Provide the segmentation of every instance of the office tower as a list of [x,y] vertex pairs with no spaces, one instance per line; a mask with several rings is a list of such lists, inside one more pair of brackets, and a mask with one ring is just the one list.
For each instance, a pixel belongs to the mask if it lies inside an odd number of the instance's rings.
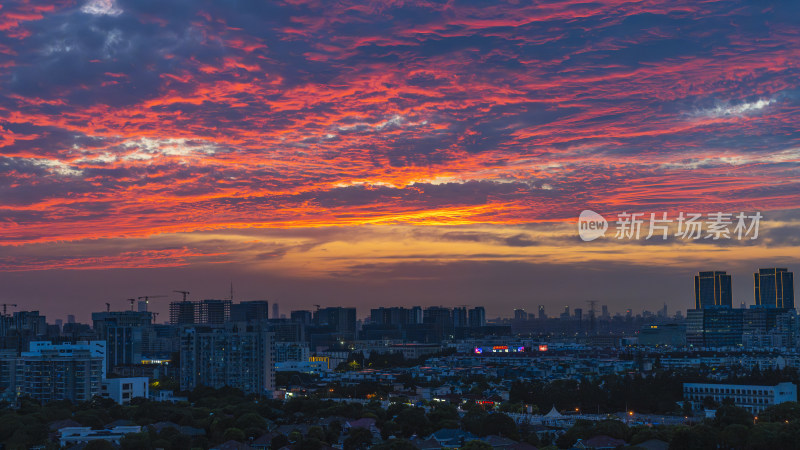
[[274,373],[274,340],[265,323],[228,322],[220,325],[196,325],[184,327],[181,332],[180,366],[180,382],[181,390],[190,390],[200,385],[216,388],[227,386],[237,388],[247,393],[267,394],[275,389]]
[[28,352],[23,352],[18,356],[10,354],[0,357],[0,363],[3,367],[15,370],[0,370],[0,387],[19,396],[28,396],[39,402],[45,403],[53,401],[68,400],[74,402],[85,402],[100,394],[102,381],[105,377],[104,367],[105,341],[93,341],[58,345],[47,342],[31,342]]
[[197,313],[197,302],[188,301],[170,302],[170,325],[183,325],[196,323]]
[[603,305],[601,306],[602,314],[601,312],[601,317],[605,319],[610,317],[608,307],[608,305]]
[[356,323],[356,308],[334,307],[330,307],[317,310],[314,315],[314,321],[317,326],[322,327],[326,327],[342,338],[350,340],[355,339]]
[[467,321],[468,316],[466,307],[457,307],[452,309],[452,316],[453,324],[454,328],[466,327],[469,326],[468,319]]
[[687,311],[687,323],[686,334],[687,344],[691,346],[716,348],[723,347],[739,347],[742,343],[745,310],[728,308],[705,308]]
[[268,302],[265,300],[258,300],[254,301],[246,301],[231,305],[230,316],[230,320],[235,322],[246,321],[252,321],[267,320],[269,312]]
[[115,311],[111,312],[100,312],[92,313],[93,327],[98,338],[104,340],[107,344],[107,367],[108,371],[118,366],[140,364],[142,360],[142,352],[145,334],[151,323],[152,315],[148,312],[126,311]]
[[579,321],[582,320],[582,308],[575,308],[574,311],[574,318]]
[[280,319],[279,308],[279,304],[277,303],[273,303],[272,310],[272,318],[278,319],[279,317]]
[[148,301],[141,301],[141,300],[137,302],[137,311],[140,312],[147,312],[148,308]]
[[543,320],[547,318],[544,305],[539,305],[538,308],[538,318],[541,320]]
[[484,327],[486,324],[486,318],[485,311],[484,307],[476,307],[469,310],[469,326],[475,328],[480,327]]
[[410,309],[409,324],[423,324],[423,311],[421,306],[414,306]]
[[312,315],[311,311],[305,310],[299,310],[293,311],[290,314],[291,321],[294,322],[299,323],[305,326],[308,326],[312,324]]
[[786,268],[766,268],[754,273],[754,293],[755,305],[774,308],[794,309],[794,295],[793,272],[789,272]]
[[74,323],[75,323],[75,316],[71,314],[67,316],[67,322],[71,324]]
[[695,276],[695,289],[696,309],[700,309],[718,306],[728,307],[732,307],[732,299],[731,276],[722,271],[707,271],[705,272],[699,272],[699,275]]
[[401,307],[381,307],[379,308],[370,309],[370,323],[376,325],[386,325],[399,326],[414,323],[415,310]]
[[524,309],[514,309],[514,319],[517,320],[526,320],[528,319],[528,315],[525,311]]
[[306,325],[286,319],[269,319],[269,331],[273,333],[275,342],[302,342],[306,340]]

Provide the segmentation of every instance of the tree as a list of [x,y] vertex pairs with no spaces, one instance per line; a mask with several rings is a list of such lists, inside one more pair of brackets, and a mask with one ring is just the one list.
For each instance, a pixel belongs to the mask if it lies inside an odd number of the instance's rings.
[[746,445],[749,433],[749,429],[747,426],[739,424],[731,424],[724,428],[720,435],[722,442],[730,448],[742,448]]
[[771,406],[763,410],[759,415],[759,422],[782,422],[800,420],[800,403],[796,402],[786,402]]
[[477,440],[472,440],[465,443],[461,448],[465,450],[492,450],[493,448],[491,445],[483,441]]
[[371,447],[374,450],[417,450],[417,447],[410,442],[404,439],[392,439],[383,443],[375,445]]
[[722,429],[732,424],[738,424],[746,426],[752,426],[753,422],[753,417],[746,409],[734,406],[734,405],[725,403],[717,409],[714,421],[714,425]]
[[85,450],[114,450],[115,446],[109,442],[105,440],[92,440],[87,443],[83,448]]
[[371,446],[373,439],[372,433],[367,429],[359,427],[357,428],[352,428],[349,433],[343,444],[344,450],[357,450],[369,448]]
[[307,438],[314,439],[321,441],[326,441],[326,434],[322,427],[318,426],[313,426],[309,428],[307,434]]
[[226,429],[223,435],[223,440],[226,441],[232,440],[242,442],[246,440],[246,436],[244,432],[238,428],[232,427],[227,429]]
[[270,450],[277,450],[286,446],[290,444],[289,440],[286,436],[282,434],[278,434],[277,436],[273,437],[270,443]]
[[519,440],[519,434],[516,422],[507,415],[502,413],[494,413],[488,415],[483,424],[481,435],[501,435],[515,440]]

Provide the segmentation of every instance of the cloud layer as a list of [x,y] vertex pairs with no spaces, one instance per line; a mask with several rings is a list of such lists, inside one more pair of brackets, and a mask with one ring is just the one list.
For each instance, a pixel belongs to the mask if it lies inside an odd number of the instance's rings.
[[[60,268],[155,267],[250,260],[243,248],[195,249],[196,236],[229,230],[341,228],[340,233],[357,235],[363,225],[417,227],[403,237],[412,242],[433,231],[457,254],[465,241],[539,252],[543,243],[525,233],[526,224],[567,223],[586,207],[609,215],[623,211],[776,211],[800,208],[800,106],[798,79],[800,5],[791,2],[695,1],[524,2],[352,1],[264,1],[106,0],[40,2],[34,0],[3,3],[0,13],[0,247],[0,271]],[[430,231],[430,226],[487,226],[507,227],[492,236],[469,230]],[[289,244],[259,250],[266,260],[300,251]],[[564,231],[563,252],[578,252],[573,233]],[[96,254],[96,240],[119,243]],[[169,246],[154,237],[171,235]],[[780,248],[797,248],[784,238]]]

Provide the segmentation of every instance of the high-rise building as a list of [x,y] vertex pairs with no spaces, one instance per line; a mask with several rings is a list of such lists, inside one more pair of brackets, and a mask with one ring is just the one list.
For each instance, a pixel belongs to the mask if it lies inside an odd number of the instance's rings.
[[789,272],[787,268],[766,268],[754,273],[754,293],[755,305],[775,308],[794,309],[794,295],[793,272]]
[[519,309],[514,309],[514,319],[517,320],[526,320],[528,319],[528,315],[524,309],[517,308]]
[[279,311],[279,304],[277,303],[273,303],[272,308],[272,318],[276,319],[280,318]]
[[74,402],[85,402],[101,394],[102,381],[105,377],[104,364],[106,342],[100,341],[93,341],[74,344],[53,344],[49,342],[31,342],[29,352],[22,352],[19,356],[7,355],[2,357],[1,365],[15,370],[0,370],[0,387],[17,396],[28,396],[39,402],[45,403],[53,401],[68,400]]
[[98,338],[107,342],[107,369],[110,370],[118,366],[140,364],[142,360],[142,350],[147,329],[151,324],[152,314],[148,312],[128,311],[105,311],[92,313],[93,326]]
[[583,312],[582,308],[575,308],[574,311],[574,318],[579,321],[583,320],[582,319],[582,312]]
[[311,311],[305,310],[297,310],[295,311],[291,311],[290,316],[290,320],[293,322],[299,323],[305,326],[311,325],[313,320]]
[[602,312],[601,313],[601,317],[604,319],[610,318],[608,307],[608,305],[602,305],[601,308]]
[[344,339],[349,340],[355,339],[356,325],[356,308],[334,307],[318,309],[314,315],[314,321],[317,326],[329,328],[333,333]]
[[182,390],[190,390],[200,385],[218,388],[225,386],[235,387],[247,393],[267,394],[275,389],[274,340],[265,323],[228,322],[221,325],[197,325],[184,327],[181,332],[180,369],[180,385]]
[[538,318],[541,320],[543,320],[547,318],[544,305],[539,305],[538,308]]
[[699,275],[695,276],[695,289],[696,309],[700,309],[718,306],[732,307],[732,299],[731,276],[722,271],[708,271],[704,272],[699,272]]
[[724,307],[710,307],[706,308],[687,311],[687,319],[686,336],[687,344],[696,347],[736,347],[742,344],[744,310]]
[[468,320],[469,322],[469,326],[473,328],[484,327],[486,324],[486,316],[484,307],[479,306],[469,310],[469,316]]
[[230,320],[232,301],[228,300],[208,299],[196,302],[188,301],[170,302],[170,324],[174,325],[195,324],[220,324]]
[[452,309],[452,316],[453,324],[454,328],[466,327],[469,325],[468,320],[468,316],[466,307],[457,307]]
[[229,320],[230,320],[230,313],[232,302],[231,300],[226,300],[206,299],[199,302],[199,319],[198,323],[205,324],[221,324]]
[[267,320],[269,312],[268,302],[265,300],[256,300],[254,301],[245,301],[231,305],[230,320],[235,322],[244,321],[252,321]]
[[196,323],[197,313],[197,302],[188,301],[170,302],[170,325],[183,325]]

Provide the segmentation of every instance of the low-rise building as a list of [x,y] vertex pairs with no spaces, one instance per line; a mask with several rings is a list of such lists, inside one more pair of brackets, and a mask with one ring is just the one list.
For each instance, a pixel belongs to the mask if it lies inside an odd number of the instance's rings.
[[726,399],[732,399],[735,405],[746,409],[756,415],[765,408],[785,402],[797,402],[797,385],[786,382],[771,386],[695,383],[683,383],[684,400],[692,403],[694,409],[702,409],[704,399],[709,397],[719,404]]

